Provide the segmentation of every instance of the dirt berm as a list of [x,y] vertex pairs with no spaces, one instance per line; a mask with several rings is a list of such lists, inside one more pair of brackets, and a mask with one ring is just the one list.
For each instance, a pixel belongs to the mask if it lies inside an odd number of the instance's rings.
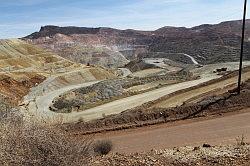
[[172,108],[150,108],[146,105],[130,110],[120,113],[122,114],[108,116],[102,119],[96,120],[89,122],[80,122],[72,124],[67,124],[64,126],[66,130],[78,133],[79,134],[85,134],[96,133],[106,131],[111,131],[132,128],[161,123],[172,122],[174,121],[187,119],[196,117],[213,115],[216,114],[221,114],[245,108],[250,107],[250,79],[242,85],[242,90],[240,95],[236,95],[235,90],[231,90],[221,95],[207,97],[199,102],[194,104],[184,104],[184,105]]

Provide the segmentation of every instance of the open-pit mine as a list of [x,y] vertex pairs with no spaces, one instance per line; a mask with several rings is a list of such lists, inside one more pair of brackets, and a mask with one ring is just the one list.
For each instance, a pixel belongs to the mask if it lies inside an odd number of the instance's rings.
[[[238,74],[241,33],[240,21],[229,21],[214,25],[205,24],[191,28],[177,27],[164,27],[154,31],[121,30],[109,28],[96,28],[43,26],[40,31],[19,39],[0,39],[0,102],[17,109],[23,116],[26,122],[58,125],[70,134],[80,137],[95,135],[97,139],[106,138],[112,140],[115,145],[114,151],[127,153],[133,152],[148,151],[154,148],[167,147],[172,148],[176,146],[195,145],[203,141],[216,143],[229,142],[242,132],[250,138],[250,132],[249,123],[243,122],[249,116],[250,86],[250,20],[247,20],[242,80],[242,93],[238,96],[236,89]],[[226,124],[223,129],[218,123]]]

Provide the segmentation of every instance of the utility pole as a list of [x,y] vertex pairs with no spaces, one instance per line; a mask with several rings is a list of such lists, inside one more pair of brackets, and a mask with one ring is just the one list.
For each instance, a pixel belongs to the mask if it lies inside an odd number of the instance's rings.
[[247,4],[247,0],[244,0],[244,10],[243,17],[242,32],[241,46],[240,59],[239,71],[238,84],[238,94],[240,94],[241,86],[242,69],[243,54],[244,52],[244,44],[245,28],[246,16]]

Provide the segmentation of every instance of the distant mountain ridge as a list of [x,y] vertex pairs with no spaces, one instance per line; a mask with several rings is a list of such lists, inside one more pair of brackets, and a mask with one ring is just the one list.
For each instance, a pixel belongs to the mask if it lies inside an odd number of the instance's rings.
[[[154,31],[145,31],[129,29],[123,30],[105,27],[92,28],[88,27],[80,27],[70,26],[64,27],[56,26],[52,25],[42,26],[39,32],[35,32],[23,38],[32,39],[36,39],[40,37],[52,36],[57,34],[57,33],[66,35],[79,34],[94,34],[113,33],[117,33],[131,35],[142,34],[146,35],[144,34],[153,35],[151,34],[163,35],[163,33],[173,32],[184,31],[194,31],[208,29],[212,29],[220,31],[218,32],[222,32],[225,30],[230,30],[230,32],[239,33],[241,29],[242,22],[241,20],[238,20],[234,21],[228,21],[222,22],[218,24],[204,24],[190,28],[182,27],[166,26],[158,29]],[[246,34],[249,35],[250,29],[250,19],[247,19],[246,22],[247,31]]]
[[[112,28],[102,27],[97,28],[79,27],[70,26],[66,27],[62,27],[50,25],[49,25],[41,27],[39,32],[32,33],[32,34],[25,37],[25,38],[30,39],[36,39],[41,37],[45,37],[52,36],[58,34],[70,35],[77,34],[105,34],[110,33],[122,35],[137,35],[144,32],[148,32],[146,31],[139,31],[130,29],[126,30],[121,30]],[[148,31],[149,33],[152,31]]]
[[[194,57],[198,62],[203,64],[230,61],[237,61],[241,36],[241,28],[242,21],[238,20],[235,21],[228,21],[217,24],[204,24],[190,28],[182,27],[170,27],[168,26],[160,28],[154,31],[144,31],[128,29],[129,30],[122,30],[102,27],[98,28],[76,27],[69,27],[47,26],[41,27],[40,31],[24,37],[23,39],[35,44],[51,50],[68,59],[83,63],[99,64],[97,65],[118,67],[127,63],[127,60],[139,59],[140,57],[151,56],[150,52],[162,52],[167,54],[184,53]],[[250,22],[249,18],[246,22],[246,30],[245,59],[250,59]],[[88,53],[84,47],[93,48],[93,50]],[[104,51],[100,51],[99,48],[105,48]],[[119,58],[113,57],[118,56]]]

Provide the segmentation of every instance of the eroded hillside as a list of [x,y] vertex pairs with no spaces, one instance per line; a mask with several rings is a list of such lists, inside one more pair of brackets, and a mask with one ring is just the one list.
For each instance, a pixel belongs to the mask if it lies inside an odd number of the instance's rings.
[[44,91],[50,88],[54,88],[65,85],[70,84],[75,84],[87,81],[98,80],[115,77],[113,73],[103,68],[93,66],[89,67],[79,64],[74,63],[59,56],[55,54],[33,45],[17,39],[10,40],[0,40],[0,86],[0,92],[1,98],[3,98],[14,103],[18,103],[24,96],[28,94],[31,88],[40,85],[43,81],[47,80],[47,84],[40,90]]
[[[239,52],[241,35],[241,21],[229,21],[213,25],[202,25],[191,28],[179,27],[164,27],[154,31],[121,30],[109,28],[96,28],[74,27],[68,27],[46,26],[41,28],[39,32],[36,32],[24,38],[27,41],[51,50],[68,59],[85,64],[95,64],[102,65],[106,67],[120,67],[128,63],[128,60],[139,60],[143,57],[150,58],[166,58],[178,61],[184,57],[178,55],[187,55],[194,58],[199,64],[208,64],[220,62],[224,62],[237,61]],[[247,20],[246,25],[245,59],[249,60],[250,44],[250,20]]]

